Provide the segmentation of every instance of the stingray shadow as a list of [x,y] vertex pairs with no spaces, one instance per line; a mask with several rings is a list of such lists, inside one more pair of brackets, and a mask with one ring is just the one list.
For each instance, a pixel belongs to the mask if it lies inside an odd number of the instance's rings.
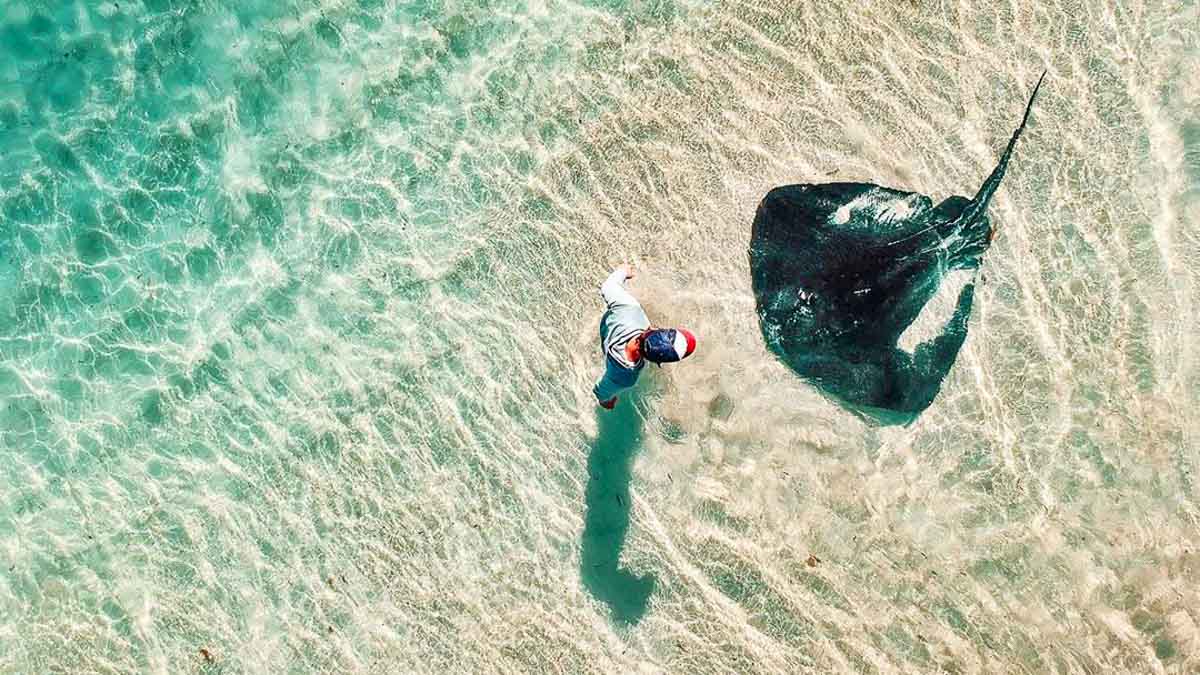
[[627,391],[612,412],[597,408],[598,432],[590,450],[588,461],[589,478],[585,494],[586,511],[581,550],[581,577],[584,585],[594,597],[608,605],[616,622],[635,625],[646,613],[649,599],[657,583],[654,575],[638,576],[620,567],[620,556],[630,524],[632,461],[641,444],[643,436],[643,420],[637,409],[641,399],[636,391]]

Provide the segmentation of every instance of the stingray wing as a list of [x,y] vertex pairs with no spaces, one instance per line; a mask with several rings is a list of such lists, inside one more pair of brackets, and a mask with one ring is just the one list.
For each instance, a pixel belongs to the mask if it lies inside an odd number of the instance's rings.
[[921,219],[919,215],[933,207],[929,198],[921,194],[864,183],[828,183],[824,184],[800,184],[777,187],[771,190],[760,203],[755,224],[762,220],[792,229],[814,229],[831,233],[858,233],[864,235],[903,235],[911,222]]
[[927,196],[863,183],[793,184],[772,189],[759,205],[753,225],[750,252],[752,279],[762,318],[772,324],[789,324],[784,333],[816,340],[854,330],[886,300],[882,286],[887,287],[929,226],[926,219],[933,207]]
[[926,217],[933,207],[927,196],[863,183],[829,183],[825,184],[801,184],[778,187],[770,191],[759,205],[753,225],[750,251],[752,262],[764,263],[755,267],[776,269],[789,275],[818,276],[855,266],[862,261],[864,250],[881,248],[912,238],[928,227]]

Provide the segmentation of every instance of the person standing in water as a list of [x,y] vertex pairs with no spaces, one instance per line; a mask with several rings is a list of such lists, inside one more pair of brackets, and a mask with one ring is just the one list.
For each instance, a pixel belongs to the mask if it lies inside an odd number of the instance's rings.
[[624,286],[625,280],[633,278],[634,274],[631,264],[622,264],[613,271],[599,288],[606,305],[606,310],[600,322],[600,337],[606,363],[605,371],[594,387],[594,393],[600,406],[610,410],[615,406],[620,391],[634,386],[646,361],[658,364],[680,361],[693,353],[696,348],[696,338],[690,331],[680,328],[653,328],[640,303]]

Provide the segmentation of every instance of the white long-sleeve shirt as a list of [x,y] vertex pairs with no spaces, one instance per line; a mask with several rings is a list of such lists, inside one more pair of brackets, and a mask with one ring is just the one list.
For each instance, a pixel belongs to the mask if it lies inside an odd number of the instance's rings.
[[594,392],[599,402],[609,401],[622,390],[634,386],[645,363],[640,357],[636,362],[630,362],[625,353],[626,344],[651,325],[638,300],[624,287],[625,277],[624,269],[618,268],[612,272],[600,287],[600,292],[606,303],[606,310],[600,324],[601,347],[606,357],[605,373],[595,385]]

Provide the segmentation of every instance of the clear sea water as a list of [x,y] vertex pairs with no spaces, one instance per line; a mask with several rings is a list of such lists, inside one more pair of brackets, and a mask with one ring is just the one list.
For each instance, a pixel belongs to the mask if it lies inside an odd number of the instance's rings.
[[[1200,666],[1200,363],[1200,12],[1194,0],[987,2],[588,1],[5,0],[0,14],[0,672],[771,672],[1195,672]],[[942,197],[973,192],[993,165],[1043,67],[1049,78],[991,213],[998,228],[966,344],[936,403],[910,428],[870,428],[803,384],[765,350],[756,324],[746,250],[755,205],[773,185],[859,179]],[[698,356],[644,376],[640,392],[609,416],[597,415],[589,387],[599,372],[597,283],[621,260],[642,270],[632,285],[657,323],[689,325],[701,336]],[[950,295],[917,324],[932,331]]]

